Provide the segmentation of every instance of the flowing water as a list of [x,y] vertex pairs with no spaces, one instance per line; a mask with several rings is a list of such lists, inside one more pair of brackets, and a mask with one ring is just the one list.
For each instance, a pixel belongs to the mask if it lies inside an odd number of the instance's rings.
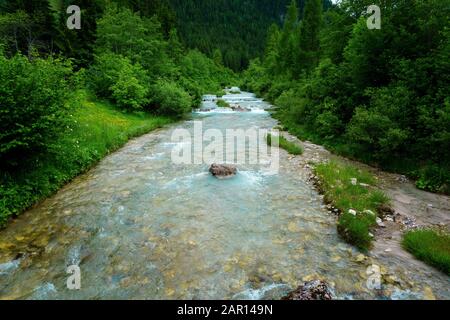
[[[362,261],[360,253],[339,239],[336,230],[336,220],[323,207],[322,199],[290,162],[288,154],[281,152],[280,174],[270,175],[256,165],[242,165],[236,177],[226,180],[215,179],[208,172],[209,165],[175,165],[170,159],[175,144],[170,138],[175,127],[193,130],[194,121],[187,121],[154,132],[129,142],[124,148],[106,158],[92,170],[76,179],[52,197],[22,215],[0,234],[0,298],[7,299],[278,299],[306,279],[324,278],[333,285],[338,298],[384,298],[382,293],[367,288],[367,257]],[[193,120],[202,121],[204,129],[251,128],[271,128],[277,124],[264,109],[270,107],[252,95],[244,93],[225,97],[228,101],[252,108],[252,112],[235,112],[223,110],[196,113]],[[411,289],[391,287],[391,298],[422,298],[423,285],[431,285],[438,298],[448,298],[447,284],[434,283],[431,278],[429,283],[411,285]],[[81,272],[81,290],[67,290],[67,268],[71,265],[79,265]]]

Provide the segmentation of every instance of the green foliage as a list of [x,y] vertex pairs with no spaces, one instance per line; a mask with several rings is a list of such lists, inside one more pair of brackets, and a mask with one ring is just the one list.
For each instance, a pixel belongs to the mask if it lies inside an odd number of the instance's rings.
[[16,171],[2,173],[0,177],[0,225],[4,225],[10,217],[17,215],[38,201],[50,195],[63,185],[79,174],[88,169],[109,153],[119,148],[131,138],[143,134],[170,122],[169,118],[151,116],[143,113],[139,114],[125,114],[119,111],[111,104],[104,102],[99,102],[82,91],[77,91],[72,98],[70,108],[73,112],[70,117],[70,121],[64,135],[60,135],[47,152],[21,162],[21,169]]
[[450,275],[450,235],[448,232],[429,229],[427,230],[415,230],[407,232],[404,236],[402,244],[404,248],[410,252],[419,259],[435,267],[449,275]]
[[[323,144],[339,153],[419,178],[417,185],[423,189],[448,193],[450,184],[448,172],[450,163],[450,120],[450,1],[411,1],[399,0],[382,2],[383,21],[381,30],[368,30],[365,17],[361,13],[371,1],[344,1],[328,10],[322,16],[320,3],[316,0],[307,0],[299,31],[294,27],[293,18],[287,20],[280,36],[275,28],[270,28],[263,63],[253,62],[244,74],[246,90],[257,92],[279,107],[276,115],[287,127],[304,137]],[[288,52],[299,51],[299,58],[291,64]],[[300,39],[293,50],[289,49],[289,39]],[[403,159],[403,167],[398,159]]]
[[65,105],[69,90],[69,85],[66,79],[71,69],[69,65],[59,60],[50,59],[46,60],[36,58],[32,63],[20,54],[10,59],[0,56],[0,157],[3,168],[17,165],[32,155],[46,151],[67,124],[68,109]]
[[[168,0],[177,14],[177,29],[181,32],[181,37],[189,48],[195,48],[211,57],[218,47],[223,54],[224,65],[236,71],[244,69],[249,65],[249,61],[259,57],[264,50],[266,31],[270,25],[275,24],[279,26],[283,24],[283,17],[286,17],[287,6],[291,3],[291,0],[200,0],[193,1],[177,0]],[[305,6],[305,0],[296,0],[299,16]],[[331,0],[324,0],[323,4],[326,9],[331,6]]]
[[229,108],[230,106],[230,104],[226,102],[226,101],[222,99],[218,99],[217,102],[217,106],[223,108]]
[[151,88],[152,96],[152,104],[156,107],[155,111],[159,114],[167,115],[175,117],[181,117],[188,112],[191,111],[192,101],[190,95],[183,90],[180,86],[175,83],[171,82],[163,81],[159,81]]
[[[355,245],[362,250],[366,250],[370,248],[372,238],[369,234],[371,230],[376,224],[376,216],[368,211],[376,213],[381,206],[386,204],[390,201],[382,192],[376,189],[374,177],[368,172],[350,165],[333,161],[328,163],[320,164],[315,167],[315,172],[320,182],[320,186],[327,202],[331,203],[342,212],[338,222],[338,230],[341,236],[350,243]],[[357,212],[356,216],[348,212],[353,209]],[[356,184],[352,184],[352,179],[356,179]]]
[[[278,140],[278,146],[283,149],[287,151],[289,153],[293,155],[299,155],[303,154],[303,150],[302,147],[295,143],[289,141],[284,137],[279,135]],[[274,138],[271,134],[267,135],[267,144],[272,147],[272,142]]]

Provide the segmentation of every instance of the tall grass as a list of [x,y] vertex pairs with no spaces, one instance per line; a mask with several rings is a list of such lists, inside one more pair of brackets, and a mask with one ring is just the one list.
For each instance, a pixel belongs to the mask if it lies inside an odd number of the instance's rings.
[[405,249],[421,260],[435,267],[449,275],[450,275],[450,234],[447,232],[429,229],[427,230],[416,230],[407,232],[403,238],[402,244]]
[[[315,172],[319,180],[320,187],[325,196],[325,200],[332,204],[342,212],[338,222],[338,230],[341,236],[350,243],[355,245],[362,250],[367,250],[371,247],[372,238],[370,234],[371,229],[376,225],[377,212],[381,206],[386,204],[390,201],[385,194],[375,188],[376,181],[370,173],[352,166],[335,161],[327,163],[320,164],[315,167]],[[357,211],[356,215],[350,214],[350,210]],[[356,184],[352,184],[352,179],[356,179]]]
[[[285,138],[283,136],[279,136],[279,147],[285,150],[289,153],[293,155],[299,155],[303,154],[303,150],[302,147],[294,143],[289,141]],[[274,137],[270,134],[268,134],[267,137],[267,144],[272,147],[272,141]]]
[[105,156],[119,148],[131,138],[148,132],[171,122],[169,118],[152,116],[147,114],[128,114],[120,112],[112,105],[106,102],[99,102],[88,96],[84,91],[76,92],[74,104],[71,124],[63,135],[50,147],[50,151],[45,155],[35,159],[25,159],[20,171],[12,173],[2,173],[0,177],[0,226],[4,226],[10,216],[17,215],[34,204],[55,192],[63,185],[81,173],[90,168]]

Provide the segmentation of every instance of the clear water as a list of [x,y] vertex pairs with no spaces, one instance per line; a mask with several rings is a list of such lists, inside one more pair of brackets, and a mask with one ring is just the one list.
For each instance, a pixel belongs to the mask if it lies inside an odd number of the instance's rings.
[[[290,163],[285,152],[281,156],[281,172],[277,175],[267,175],[256,166],[241,166],[237,177],[227,180],[218,180],[208,175],[208,164],[176,166],[171,161],[172,144],[171,139],[172,129],[183,127],[192,130],[193,121],[187,121],[133,140],[122,149],[104,159],[97,167],[76,179],[51,198],[20,216],[10,227],[0,233],[0,298],[9,299],[277,299],[306,279],[320,277],[332,283],[339,298],[380,298],[377,292],[366,288],[366,264],[356,261],[357,251],[340,240],[336,232],[336,220],[323,207],[321,198],[299,173],[299,169]],[[252,127],[269,128],[277,124],[264,109],[269,106],[252,95],[245,94],[228,96],[229,101],[254,108],[252,113],[238,113],[222,110],[194,114],[194,120],[202,120],[204,129],[248,128]],[[74,264],[79,265],[82,273],[81,290],[71,291],[66,288],[66,267]],[[417,284],[410,290],[397,289],[394,293],[397,298],[421,298],[422,284]],[[448,297],[446,285],[429,278],[438,297]]]

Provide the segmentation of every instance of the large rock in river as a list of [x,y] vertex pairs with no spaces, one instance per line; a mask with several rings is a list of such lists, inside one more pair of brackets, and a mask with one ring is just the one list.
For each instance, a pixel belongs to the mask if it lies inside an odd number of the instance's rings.
[[210,173],[214,176],[218,178],[228,178],[236,175],[237,173],[237,168],[233,166],[227,165],[216,164],[212,164],[209,170]]
[[292,292],[287,296],[281,299],[284,300],[332,300],[334,295],[328,284],[326,282],[319,280],[313,280],[315,281],[310,281],[299,287],[299,288]]

